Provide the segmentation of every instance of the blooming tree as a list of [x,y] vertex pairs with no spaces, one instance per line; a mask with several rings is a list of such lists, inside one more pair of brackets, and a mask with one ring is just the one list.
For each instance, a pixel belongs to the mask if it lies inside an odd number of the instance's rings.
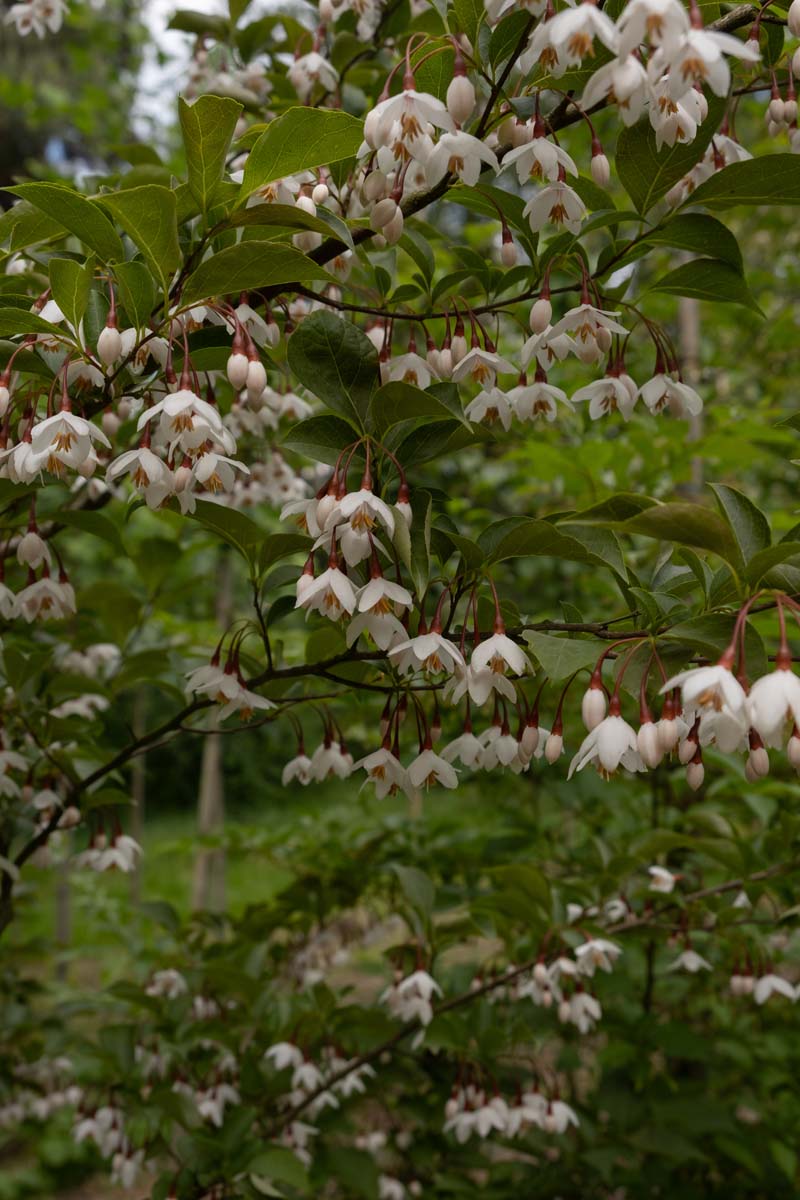
[[[799,830],[774,818],[800,765],[800,682],[792,667],[800,609],[800,536],[791,522],[767,517],[738,476],[753,447],[740,437],[731,466],[705,486],[703,460],[684,470],[706,418],[732,438],[724,392],[704,388],[675,321],[684,299],[708,301],[712,321],[730,306],[755,329],[763,314],[744,270],[776,207],[800,203],[795,73],[800,74],[800,2],[734,6],[665,0],[564,4],[494,0],[321,0],[317,9],[255,16],[232,0],[228,17],[179,12],[173,24],[198,37],[178,117],[181,145],[163,159],[153,150],[81,190],[47,177],[18,181],[1,221],[0,362],[3,672],[0,928],[11,925],[37,863],[65,856],[92,871],[132,871],[142,851],[126,828],[130,766],[145,750],[199,734],[266,729],[287,790],[350,779],[355,854],[321,881],[225,931],[186,931],[168,914],[160,952],[112,992],[113,1023],[77,1057],[13,1038],[0,1120],[9,1127],[67,1110],[77,1142],[95,1144],[119,1182],[165,1196],[507,1194],[612,1195],[615,1184],[665,1186],[643,1137],[624,1143],[601,1126],[626,1123],[614,1085],[636,1019],[623,1003],[601,1043],[609,976],[643,988],[643,1014],[653,1017],[656,952],[668,947],[662,1027],[689,995],[712,995],[719,1010],[795,1002],[790,942],[775,930],[792,917]],[[508,817],[483,810],[471,838],[438,840],[423,805],[532,789],[551,804],[514,847],[492,848]],[[379,987],[355,1003],[335,971],[373,929],[381,907],[402,916]],[[236,555],[236,609],[216,627],[209,544]],[[44,38],[59,30],[66,6],[29,0],[10,7],[9,29]],[[797,1179],[794,1151],[775,1133],[768,1174],[734,1195],[764,1195]],[[359,808],[366,798],[411,813],[368,846]],[[700,1159],[670,1186],[709,1196],[721,1182],[685,1134],[673,1136]],[[745,789],[763,829],[703,805],[715,791],[726,802]],[[159,721],[131,734],[126,714],[144,687],[158,695]],[[747,1152],[725,1125],[716,1158],[750,1171]],[[641,491],[627,485],[666,437],[670,446]],[[188,602],[203,628],[190,641],[175,627]],[[615,811],[644,794],[651,809],[625,822]],[[686,1051],[655,1034],[650,1055]],[[570,457],[589,479],[564,487]],[[286,852],[309,863],[325,842]],[[583,832],[559,838],[558,812]]]

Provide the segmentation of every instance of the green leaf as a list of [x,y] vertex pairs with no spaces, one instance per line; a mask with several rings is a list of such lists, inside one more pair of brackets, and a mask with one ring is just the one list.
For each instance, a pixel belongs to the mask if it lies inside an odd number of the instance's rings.
[[251,1175],[286,1184],[304,1194],[308,1192],[310,1186],[306,1170],[300,1161],[288,1148],[272,1145],[265,1149],[260,1149],[254,1158],[248,1163],[247,1170]]
[[463,420],[463,413],[456,388],[455,399],[440,387],[438,396],[404,381],[393,381],[382,386],[373,394],[369,408],[368,425],[379,438],[388,429],[402,421],[417,418],[429,417],[442,419],[454,416]]
[[44,320],[36,314],[14,307],[0,307],[0,337],[11,336],[19,334],[45,334],[52,338],[62,338],[71,336],[58,326]]
[[732,532],[745,564],[756,554],[768,548],[771,543],[771,533],[768,521],[759,508],[747,497],[736,489],[726,485],[711,484],[710,487],[714,494],[721,512]]
[[294,107],[270,123],[253,147],[247,160],[240,195],[243,201],[256,190],[277,179],[351,157],[356,154],[363,140],[363,122],[340,110]]
[[596,522],[600,523],[623,521],[657,504],[657,501],[647,496],[634,493],[617,493],[581,511],[570,514],[559,521],[559,525],[566,525],[572,522],[587,525]]
[[151,315],[156,304],[156,290],[154,281],[150,271],[144,263],[139,260],[115,264],[114,272],[118,288],[118,299],[128,318],[137,329],[144,330],[148,327]]
[[192,303],[200,300],[269,286],[332,279],[328,272],[294,247],[275,242],[245,242],[226,248],[204,261],[188,279],[182,295],[184,303]]
[[52,294],[53,298],[61,309],[73,329],[77,330],[86,310],[93,273],[91,261],[83,264],[70,259],[53,257],[49,263],[49,275]]
[[477,47],[477,36],[478,30],[484,19],[485,11],[482,0],[453,0],[452,7],[460,30],[467,35],[473,47]]
[[784,205],[795,206],[800,204],[800,159],[795,154],[785,154],[763,155],[747,161],[730,164],[699,185],[687,199],[686,203],[693,205],[701,204],[714,208],[727,208],[739,205]]
[[[575,538],[562,532],[550,522],[532,519],[519,523],[500,539],[490,556],[489,562],[498,562],[512,557],[547,556],[606,566],[606,561],[586,549],[584,545]],[[483,536],[478,543],[483,544]]]
[[496,67],[507,60],[516,48],[531,23],[532,18],[531,14],[526,8],[518,10],[513,10],[499,22],[492,32],[489,44],[489,58],[491,65]]
[[605,645],[597,639],[587,640],[553,635],[529,630],[524,632],[523,636],[547,677],[552,681],[557,682],[567,678],[579,670],[594,666]]
[[122,556],[126,556],[126,550],[118,529],[110,519],[100,512],[76,509],[77,510],[61,510],[58,515],[58,521],[66,526],[80,530],[105,540]]
[[712,551],[737,566],[741,563],[738,547],[726,522],[715,512],[700,505],[682,502],[655,505],[619,524],[620,532],[638,533],[651,537]]
[[764,316],[739,269],[722,260],[701,258],[681,265],[649,287],[650,291],[687,296],[716,303],[732,303],[746,307]]
[[363,427],[373,392],[379,381],[377,350],[369,338],[352,323],[326,311],[316,311],[305,319],[290,337],[288,344],[288,364],[303,385],[331,408]]
[[352,248],[353,244],[352,236],[345,222],[323,207],[314,216],[293,205],[263,203],[247,208],[236,210],[225,217],[221,227],[236,228],[243,227],[247,229],[276,228],[278,232],[266,236],[277,237],[280,230],[297,229],[314,231],[330,237],[331,233]]
[[436,895],[435,886],[429,876],[416,867],[392,863],[389,867],[395,874],[405,897],[415,910],[425,917],[429,917],[432,913]]
[[252,567],[255,563],[257,550],[265,536],[260,527],[242,512],[207,501],[198,500],[193,518],[209,531],[214,533],[238,551]]
[[115,218],[142,253],[156,276],[160,279],[165,290],[171,276],[183,260],[178,239],[176,196],[173,190],[154,184],[149,184],[102,196],[102,204],[111,210]]
[[722,222],[707,214],[691,212],[678,214],[664,224],[652,230],[642,241],[642,245],[664,245],[693,252],[722,261],[742,272],[742,254],[736,237]]
[[699,128],[695,139],[688,143],[678,143],[672,148],[664,147],[659,151],[656,147],[656,137],[648,118],[644,117],[634,125],[622,129],[617,142],[616,167],[619,178],[638,212],[644,214],[676,183],[685,176],[704,154],[718,128],[727,104],[727,98],[712,96],[708,100],[709,108],[708,116]]
[[746,570],[746,578],[749,583],[755,586],[776,566],[793,559],[799,559],[796,565],[800,565],[800,542],[782,542],[776,545],[755,553],[749,560]]
[[292,426],[281,440],[281,445],[285,448],[320,462],[334,464],[343,448],[355,442],[358,436],[353,426],[339,417],[331,415],[320,415],[311,417]]
[[286,557],[302,552],[307,555],[312,545],[310,538],[302,534],[286,533],[280,533],[266,536],[261,545],[258,560],[258,566],[259,574],[263,574],[275,563]]
[[203,95],[189,105],[181,96],[178,103],[179,116],[187,162],[189,187],[203,213],[209,208],[209,199],[217,183],[222,179],[227,155],[234,133],[238,118],[242,111],[242,105],[231,99],[213,95]]
[[112,224],[97,203],[66,186],[50,183],[37,182],[19,185],[6,189],[26,200],[72,233],[104,261],[115,261],[125,258],[122,243]]

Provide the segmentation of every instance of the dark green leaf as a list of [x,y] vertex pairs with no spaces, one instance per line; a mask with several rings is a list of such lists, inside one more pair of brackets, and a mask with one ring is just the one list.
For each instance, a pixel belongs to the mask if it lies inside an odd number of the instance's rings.
[[26,200],[72,233],[104,261],[115,261],[125,258],[122,243],[113,226],[98,204],[66,186],[52,183],[37,182],[18,185],[8,190]]
[[288,364],[302,384],[334,410],[361,426],[366,418],[372,394],[379,381],[377,352],[371,340],[352,323],[326,311],[316,311],[303,321],[288,341]]
[[204,261],[189,278],[183,291],[183,302],[190,303],[217,296],[236,295],[242,291],[295,282],[299,283],[331,278],[324,269],[294,247],[275,242],[247,242],[228,247]]

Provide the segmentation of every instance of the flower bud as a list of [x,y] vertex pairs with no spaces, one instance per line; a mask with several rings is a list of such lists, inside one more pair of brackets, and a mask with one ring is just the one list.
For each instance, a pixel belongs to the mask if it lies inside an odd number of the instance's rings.
[[662,749],[664,753],[670,753],[674,750],[679,738],[680,732],[677,720],[673,717],[662,717],[657,725],[659,740]]
[[328,519],[336,506],[336,499],[334,495],[327,493],[318,501],[316,512],[316,520],[320,530],[324,530]]
[[47,545],[38,532],[30,528],[20,540],[17,546],[16,556],[19,563],[35,569],[45,562],[50,563],[50,553]]
[[[507,268],[510,268],[516,265],[518,256],[517,252],[517,248],[510,234],[510,231],[505,231],[501,248],[501,264]],[[508,232],[508,239],[506,241],[505,232]]]
[[751,749],[747,760],[746,767],[749,767],[755,780],[766,777],[769,772],[769,760],[768,753],[764,746],[760,745]]
[[525,145],[532,140],[532,128],[529,123],[517,120],[514,123],[512,131],[512,145],[516,148],[520,146]]
[[790,738],[787,745],[787,754],[790,764],[796,769],[800,769],[800,735],[796,730]]
[[115,325],[105,325],[98,338],[97,349],[99,358],[106,366],[110,366],[119,359],[122,351],[122,343],[121,336]]
[[787,25],[790,32],[794,37],[800,37],[800,0],[793,0],[788,10],[787,17]]
[[800,45],[794,52],[791,63],[791,70],[795,78],[800,78]]
[[368,174],[365,179],[362,188],[362,197],[365,203],[373,203],[386,196],[389,185],[386,175],[379,170],[375,169]]
[[533,977],[536,983],[542,986],[549,983],[549,975],[545,962],[538,961],[533,968]]
[[174,472],[173,481],[174,489],[175,493],[183,492],[191,479],[192,472],[188,466],[182,465]]
[[611,347],[612,341],[612,334],[605,326],[601,326],[596,330],[595,338],[597,345],[603,353],[607,353]]
[[787,124],[791,124],[796,121],[798,114],[798,107],[796,99],[790,98],[784,102],[784,120]]
[[695,792],[702,786],[704,778],[704,766],[702,761],[693,761],[687,766],[686,777],[688,786]]
[[467,352],[467,341],[463,334],[457,334],[452,338],[450,350],[453,366],[455,366],[463,359]]
[[476,99],[475,89],[471,81],[466,74],[455,74],[448,87],[446,95],[446,103],[448,111],[453,119],[457,124],[462,125],[469,119],[475,107]]
[[678,745],[678,757],[679,761],[682,765],[686,765],[691,762],[698,750],[698,743],[695,737],[689,736]]
[[781,125],[785,119],[785,102],[779,95],[771,99],[767,111],[770,121]]
[[233,352],[229,357],[227,361],[226,368],[227,376],[232,386],[238,391],[242,390],[246,386],[247,380],[249,363],[246,355],[241,352]]
[[110,409],[103,410],[101,418],[101,426],[106,436],[110,439],[114,437],[118,431],[122,423],[119,415]]
[[312,201],[316,206],[323,205],[329,197],[329,191],[328,187],[325,183],[320,182],[312,189]]
[[590,732],[603,721],[606,715],[607,708],[605,692],[601,686],[590,686],[583,695],[581,708],[583,722],[586,728]]
[[253,359],[248,362],[246,378],[246,386],[249,397],[258,398],[265,389],[267,382],[266,371],[261,361],[257,359]]
[[647,767],[653,769],[660,763],[664,752],[661,746],[658,729],[656,725],[651,719],[641,724],[637,734],[637,746],[642,759]]
[[769,137],[776,138],[783,132],[783,124],[769,120],[767,124],[767,131]]
[[80,824],[82,818],[79,810],[75,805],[70,805],[65,808],[58,822],[58,828],[63,829],[71,829]]
[[392,220],[398,210],[398,206],[395,200],[391,197],[386,197],[376,203],[370,215],[370,227],[375,231],[383,230],[388,223]]
[[544,753],[546,761],[551,765],[557,761],[563,750],[563,735],[551,732],[546,741]]
[[77,471],[78,474],[87,479],[93,476],[97,467],[97,462],[94,456],[89,456],[78,466]]
[[559,1021],[563,1024],[569,1023],[571,1018],[571,1007],[568,1000],[562,1000],[559,1004],[557,1012]]
[[550,325],[552,317],[552,305],[549,298],[541,296],[531,308],[529,320],[531,331],[536,334],[540,334]]
[[528,722],[525,726],[520,741],[520,745],[523,752],[530,758],[535,752],[539,743],[539,726]]
[[0,418],[4,417],[8,409],[10,401],[10,393],[8,388],[4,385],[0,384]]
[[610,167],[607,157],[604,153],[600,152],[592,155],[590,167],[592,178],[598,187],[606,188],[610,181]]
[[402,235],[404,226],[404,219],[402,211],[398,206],[393,217],[383,228],[382,233],[389,245],[393,245],[397,243]]

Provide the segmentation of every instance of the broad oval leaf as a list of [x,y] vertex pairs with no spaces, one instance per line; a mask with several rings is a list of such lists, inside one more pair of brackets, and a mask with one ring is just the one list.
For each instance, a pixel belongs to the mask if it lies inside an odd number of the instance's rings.
[[240,195],[243,200],[261,187],[282,177],[349,158],[356,154],[363,140],[363,122],[343,111],[305,107],[294,107],[270,123],[254,145],[247,160]]
[[785,153],[764,156],[728,165],[700,184],[685,202],[692,205],[702,204],[714,208],[726,208],[744,204],[751,205],[787,205],[794,206],[800,204],[800,160],[797,155]]
[[233,294],[262,287],[331,279],[328,272],[294,247],[279,243],[249,242],[231,246],[206,259],[190,276],[183,290],[182,297],[184,303],[192,303],[215,296]]
[[207,211],[214,187],[222,179],[227,155],[242,107],[238,102],[229,98],[212,95],[202,95],[190,105],[181,97],[178,102],[179,116],[187,162],[189,187],[203,212]]
[[290,368],[305,387],[333,409],[361,426],[366,418],[373,392],[379,381],[377,350],[369,338],[351,322],[325,311],[316,311],[303,321],[288,340],[288,360]]
[[97,203],[64,185],[50,183],[37,182],[18,185],[8,190],[24,199],[75,235],[104,261],[113,261],[125,259],[123,245],[111,222]]
[[665,293],[691,297],[716,303],[731,303],[740,305],[756,312],[761,316],[765,315],[759,307],[739,269],[717,259],[701,258],[681,265],[652,285],[648,290]]

